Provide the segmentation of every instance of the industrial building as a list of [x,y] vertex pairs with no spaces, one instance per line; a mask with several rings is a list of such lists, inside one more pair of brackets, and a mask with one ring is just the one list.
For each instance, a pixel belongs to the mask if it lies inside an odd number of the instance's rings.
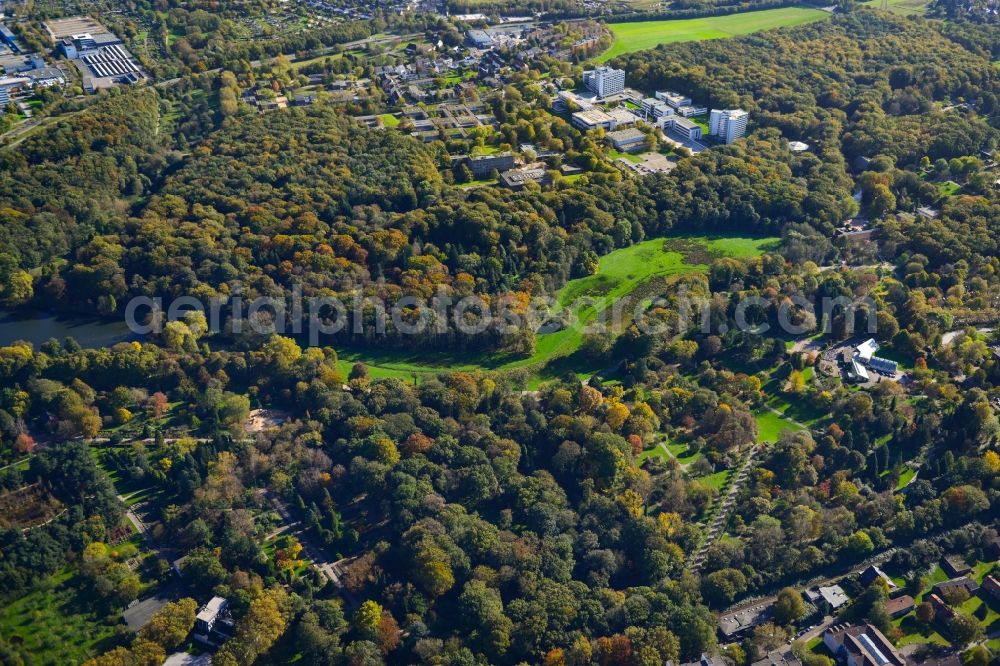
[[81,53],[80,58],[97,77],[123,77],[129,75],[141,75],[141,71],[137,64],[132,60],[131,56],[122,46],[115,44],[96,48],[91,53]]
[[469,30],[466,34],[467,39],[471,45],[477,48],[488,48],[493,45],[494,39],[490,34],[483,30],[477,29]]
[[121,40],[96,21],[88,17],[74,17],[46,22],[45,27],[60,53],[75,63],[80,72],[84,89],[89,92],[119,84],[133,84],[143,80],[147,77],[136,60],[124,47]]

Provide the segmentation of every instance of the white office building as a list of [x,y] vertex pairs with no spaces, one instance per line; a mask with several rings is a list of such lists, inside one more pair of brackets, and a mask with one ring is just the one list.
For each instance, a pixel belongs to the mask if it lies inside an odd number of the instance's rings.
[[711,110],[709,125],[709,134],[718,137],[728,144],[745,135],[749,113],[740,109],[731,109],[729,110]]
[[640,103],[640,108],[645,113],[647,118],[659,119],[664,116],[673,115],[674,110],[664,102],[653,98],[645,98]]
[[674,109],[692,104],[691,98],[672,91],[657,91],[655,94],[655,98],[665,102]]
[[623,93],[625,85],[625,71],[605,66],[600,66],[592,70],[588,70],[583,73],[583,84],[601,98]]

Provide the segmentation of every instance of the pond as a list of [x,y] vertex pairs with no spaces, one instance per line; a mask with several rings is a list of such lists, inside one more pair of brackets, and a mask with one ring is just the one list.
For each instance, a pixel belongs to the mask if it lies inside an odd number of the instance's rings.
[[141,339],[142,336],[131,332],[123,319],[107,319],[95,317],[82,317],[58,316],[54,313],[34,310],[19,310],[15,312],[0,309],[0,346],[7,346],[18,340],[25,340],[34,344],[36,349],[43,343],[52,338],[61,342],[68,337],[73,337],[83,348],[96,348],[109,347],[119,342]]

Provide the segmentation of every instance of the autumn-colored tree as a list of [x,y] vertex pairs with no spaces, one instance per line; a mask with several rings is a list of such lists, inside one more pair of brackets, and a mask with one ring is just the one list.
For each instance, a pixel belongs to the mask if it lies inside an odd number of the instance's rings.
[[385,655],[397,648],[400,643],[400,630],[398,625],[391,613],[384,608],[378,623],[376,641]]
[[286,592],[281,588],[272,588],[267,590],[251,603],[246,615],[237,622],[235,635],[223,645],[213,658],[213,663],[222,666],[240,666],[254,663],[262,654],[266,653],[284,632],[288,622],[284,615],[288,600]]
[[373,600],[367,600],[362,603],[354,614],[352,624],[359,635],[368,640],[378,640],[383,611],[383,607],[377,602]]
[[194,624],[197,610],[197,605],[193,598],[185,598],[174,602],[170,602],[154,614],[150,620],[139,632],[140,637],[158,644],[168,651],[172,651],[184,641]]
[[18,434],[14,442],[14,448],[18,453],[25,454],[30,454],[36,449],[36,441],[28,434],[23,432]]

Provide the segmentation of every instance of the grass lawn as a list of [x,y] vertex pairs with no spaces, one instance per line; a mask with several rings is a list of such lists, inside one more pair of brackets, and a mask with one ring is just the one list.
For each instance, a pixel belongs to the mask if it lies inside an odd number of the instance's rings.
[[667,447],[670,452],[683,466],[694,462],[699,459],[702,455],[700,452],[692,452],[687,444],[681,443],[668,443]]
[[393,128],[398,127],[400,123],[400,119],[393,114],[386,113],[384,114],[380,114],[378,117],[386,128]]
[[720,492],[727,482],[732,472],[733,471],[728,469],[698,478],[697,480]]
[[907,465],[900,475],[899,481],[896,486],[896,490],[899,490],[905,487],[913,478],[917,472],[912,468]]
[[646,460],[653,458],[658,458],[665,462],[670,462],[671,457],[657,441],[654,446],[639,453],[635,458],[636,462],[640,464]]
[[[811,407],[801,400],[791,402],[782,395],[771,392],[772,388],[770,381],[764,388],[769,394],[765,404],[787,417],[811,427],[815,426],[828,416]],[[803,375],[807,382],[811,380],[812,374],[803,370]],[[788,426],[792,429],[800,429],[789,422]],[[812,371],[811,367],[806,371]],[[776,385],[773,390],[777,390]]]
[[8,600],[0,611],[0,634],[7,643],[18,643],[35,658],[37,664],[79,663],[112,647],[115,634],[114,627],[101,612],[94,611],[96,606],[81,588],[79,580],[70,572],[63,572],[56,575],[21,597]]
[[938,188],[942,196],[947,197],[957,195],[961,189],[962,186],[950,180],[938,183]]
[[633,163],[643,163],[643,158],[637,154],[625,152],[621,152],[610,148],[607,155],[612,159],[622,158]]
[[905,633],[896,643],[897,647],[901,648],[911,644],[922,643],[926,643],[943,646],[949,646],[950,642],[934,629],[934,625],[927,627],[922,626],[915,618],[915,614],[912,612],[901,618],[893,620],[892,624],[899,628]]
[[801,427],[782,418],[769,410],[763,410],[755,415],[759,429],[758,439],[762,442],[773,443],[777,441],[784,430],[790,430],[795,431],[802,430]]
[[640,463],[652,457],[656,457],[661,459],[665,462],[675,458],[681,465],[687,465],[699,459],[702,455],[700,452],[696,453],[690,451],[688,445],[684,443],[675,443],[668,440],[664,443],[658,442],[651,448],[645,450],[636,456],[636,462]]
[[709,114],[701,114],[703,115],[693,116],[689,117],[688,120],[692,121],[702,128],[703,132],[706,136],[709,134],[710,127],[709,122]]
[[[616,250],[600,258],[597,272],[593,275],[572,280],[555,294],[553,312],[565,314],[580,324],[537,336],[535,353],[528,357],[512,357],[494,353],[423,352],[398,349],[368,350],[340,350],[340,368],[345,374],[356,360],[368,364],[372,378],[395,377],[405,379],[444,372],[487,370],[500,371],[522,368],[533,371],[532,388],[569,370],[585,375],[603,369],[573,356],[582,343],[584,325],[591,323],[606,309],[654,278],[664,278],[707,270],[707,263],[716,256],[753,257],[765,252],[778,241],[774,238],[721,237],[692,236],[669,239],[654,239]],[[540,372],[545,365],[557,359],[563,359],[565,363],[557,363]]]
[[487,145],[478,146],[478,145],[473,147],[471,151],[471,155],[475,157],[491,155],[499,152],[499,148],[495,146]]
[[596,59],[601,63],[620,55],[651,48],[660,44],[732,37],[779,27],[799,25],[828,17],[828,13],[820,10],[794,7],[745,12],[723,16],[688,19],[615,23],[610,26],[616,40],[610,49]]

